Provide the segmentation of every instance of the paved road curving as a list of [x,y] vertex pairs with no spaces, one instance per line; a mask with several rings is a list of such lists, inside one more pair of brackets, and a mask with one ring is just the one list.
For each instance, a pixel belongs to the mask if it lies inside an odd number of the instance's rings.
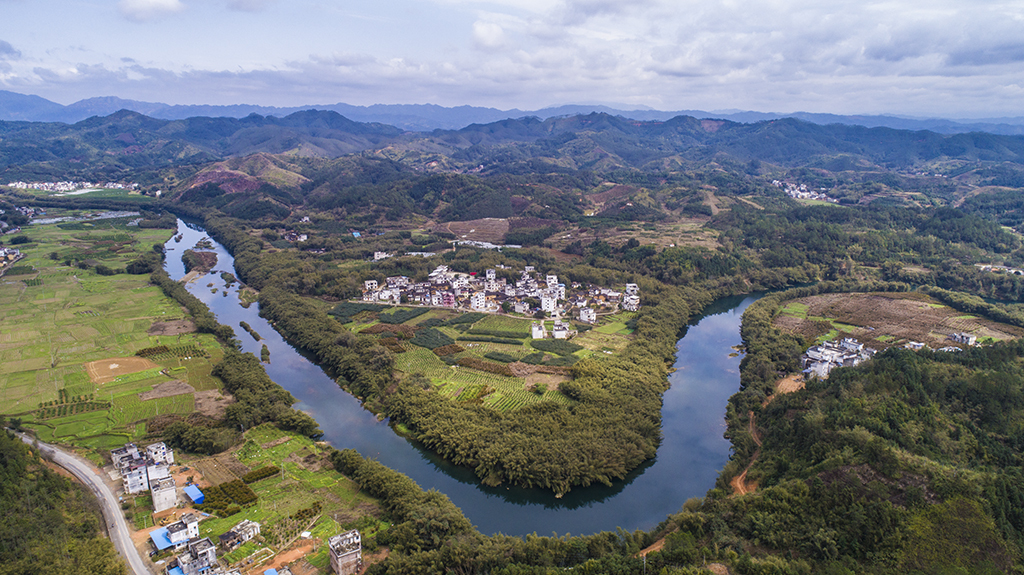
[[54,463],[67,470],[86,485],[99,500],[110,538],[117,550],[125,560],[131,573],[135,575],[153,575],[133,545],[128,527],[116,496],[110,490],[100,475],[101,472],[88,463],[71,454],[51,445],[38,441],[27,435],[15,432],[24,442],[38,446],[42,454],[47,454]]

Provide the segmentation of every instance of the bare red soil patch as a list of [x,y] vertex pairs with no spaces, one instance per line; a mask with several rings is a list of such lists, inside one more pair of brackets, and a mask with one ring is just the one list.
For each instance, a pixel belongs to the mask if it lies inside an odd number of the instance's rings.
[[119,376],[159,367],[156,363],[144,358],[136,357],[113,357],[83,364],[91,381],[97,384],[104,384],[112,381]]

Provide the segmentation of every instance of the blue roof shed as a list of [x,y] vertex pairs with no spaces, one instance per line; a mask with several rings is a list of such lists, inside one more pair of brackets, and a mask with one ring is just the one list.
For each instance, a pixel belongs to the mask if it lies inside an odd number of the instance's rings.
[[184,487],[184,491],[191,501],[196,504],[202,504],[205,498],[203,493],[194,485],[189,485]]
[[170,547],[172,544],[168,536],[168,530],[166,527],[162,527],[151,532],[150,535],[151,540],[156,548],[161,551]]

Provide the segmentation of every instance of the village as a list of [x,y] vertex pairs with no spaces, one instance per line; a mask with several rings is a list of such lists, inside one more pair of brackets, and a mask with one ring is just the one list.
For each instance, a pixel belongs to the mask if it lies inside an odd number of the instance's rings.
[[832,203],[839,203],[838,199],[828,196],[825,192],[827,188],[819,188],[819,191],[809,190],[806,184],[795,184],[778,180],[773,180],[772,185],[783,190],[790,197],[796,199],[822,201]]
[[7,184],[11,188],[27,190],[27,189],[60,193],[66,193],[78,191],[90,191],[98,189],[135,189],[139,186],[134,183],[125,184],[113,182],[99,183],[68,181],[46,182],[34,182],[14,181]]
[[549,335],[555,339],[567,339],[573,333],[566,322],[575,311],[575,319],[586,324],[597,324],[599,311],[606,314],[618,311],[636,311],[641,307],[638,284],[627,283],[623,292],[574,282],[567,286],[554,274],[541,275],[531,266],[524,266],[515,282],[499,277],[496,269],[487,269],[483,278],[474,273],[453,272],[447,265],[440,265],[429,274],[427,281],[414,283],[406,276],[387,277],[383,285],[377,280],[365,280],[362,301],[368,303],[409,304],[487,313],[512,313],[542,319],[546,317],[554,318],[556,322],[550,334],[546,331],[543,322],[534,322],[531,333],[533,339],[543,339]]
[[[827,379],[831,371],[838,367],[851,367],[856,366],[872,358],[878,351],[867,347],[853,338],[844,338],[840,340],[831,340],[811,347],[801,356],[801,367],[806,378],[815,377],[819,379]],[[977,336],[967,333],[957,332],[948,335],[947,339],[964,346],[977,346]],[[921,342],[909,341],[902,347],[915,351],[932,348]],[[962,348],[955,345],[948,345],[934,351],[953,353],[961,352]]]
[[[122,492],[125,497],[150,492],[155,517],[176,518],[148,532],[148,539],[152,548],[149,555],[155,559],[166,552],[170,554],[167,559],[160,559],[157,563],[165,575],[243,575],[242,569],[225,567],[219,559],[219,554],[233,551],[250,541],[261,541],[261,524],[245,518],[226,531],[216,535],[216,543],[209,537],[200,537],[200,522],[211,515],[191,508],[204,504],[205,496],[199,487],[191,483],[179,487],[170,471],[175,462],[174,454],[162,441],[141,449],[131,442],[110,452],[112,466],[109,471],[111,479],[120,478]],[[326,541],[331,572],[336,575],[354,575],[363,568],[361,537],[359,531],[353,529],[331,536]],[[293,575],[286,565],[279,569],[271,568],[257,572],[266,575]],[[183,513],[170,515],[163,512],[174,509],[183,509]],[[179,466],[179,470],[189,471],[188,467]],[[307,531],[300,536],[311,537]]]

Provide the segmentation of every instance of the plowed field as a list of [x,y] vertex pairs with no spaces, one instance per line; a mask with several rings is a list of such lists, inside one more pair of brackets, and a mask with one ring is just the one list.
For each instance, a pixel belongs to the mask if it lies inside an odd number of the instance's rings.
[[870,347],[879,350],[913,341],[925,343],[934,349],[954,344],[948,336],[956,331],[976,335],[979,341],[1013,339],[1024,336],[1023,329],[960,312],[922,294],[912,293],[901,294],[883,293],[848,293],[844,294],[824,294],[785,302],[782,312],[774,320],[775,326],[791,333],[796,333],[811,339],[831,339],[837,337],[853,337]]

